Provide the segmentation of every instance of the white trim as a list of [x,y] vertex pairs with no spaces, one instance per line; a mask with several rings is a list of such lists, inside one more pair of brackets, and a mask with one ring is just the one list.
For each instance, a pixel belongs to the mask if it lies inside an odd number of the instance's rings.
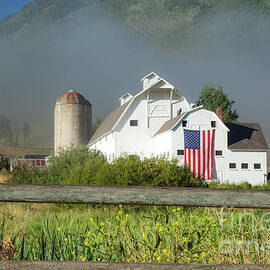
[[[142,90],[137,94],[134,97],[133,95],[129,101],[130,102],[116,122],[112,128],[109,133],[113,132],[126,113],[131,105],[135,100],[138,97],[142,94],[149,90],[155,85],[161,81],[165,82],[166,83],[170,86],[170,88],[163,88],[165,89],[159,88],[162,90],[166,91],[169,89],[173,92],[180,97],[185,99],[185,100],[189,105],[189,103],[185,97],[171,84],[164,79],[159,77],[156,73],[152,72],[142,78],[141,81],[145,78],[151,75],[154,75],[158,77],[159,79],[159,80],[151,85],[147,88]],[[104,134],[98,138],[90,144],[88,143],[89,146],[93,145],[95,143],[99,140],[104,137],[105,134]]]
[[119,100],[120,100],[126,96],[128,95],[128,96],[132,98],[134,96],[132,95],[128,92],[127,92],[124,94],[120,97],[119,96]]
[[159,78],[161,77],[159,76],[154,72],[152,72],[146,75],[142,78],[141,77],[141,81],[143,81],[150,76],[153,75]]

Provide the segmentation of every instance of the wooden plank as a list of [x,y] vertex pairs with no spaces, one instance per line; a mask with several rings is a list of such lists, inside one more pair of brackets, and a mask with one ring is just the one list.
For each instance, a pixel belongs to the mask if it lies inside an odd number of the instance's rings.
[[164,205],[187,206],[220,207],[255,208],[270,208],[270,190],[243,190],[196,188],[176,188],[154,187],[137,187],[131,186],[127,187],[121,186],[92,186],[42,185],[0,184],[0,202],[7,202],[55,203],[71,203],[94,204],[121,204]]
[[218,265],[186,264],[154,263],[113,263],[91,262],[66,262],[44,261],[2,261],[0,264],[0,270],[6,270],[10,269],[17,270],[24,270],[28,269],[35,270],[51,269],[56,270],[105,270],[157,270],[155,269],[164,270],[190,270],[194,269],[219,270],[244,270],[255,269],[259,270],[266,269],[270,269],[270,265],[228,265]]

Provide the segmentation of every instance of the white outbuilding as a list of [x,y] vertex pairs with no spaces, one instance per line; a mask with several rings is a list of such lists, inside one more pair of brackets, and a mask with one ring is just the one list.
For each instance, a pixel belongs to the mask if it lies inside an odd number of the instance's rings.
[[178,158],[181,165],[187,164],[195,174],[207,179],[217,179],[222,182],[239,183],[246,181],[254,185],[266,183],[267,163],[267,155],[268,147],[259,123],[223,123],[221,110],[215,113],[202,107],[193,107],[187,100],[174,86],[153,72],[142,78],[143,88],[136,96],[127,93],[120,97],[120,106],[105,118],[90,140],[88,147],[102,151],[110,160],[124,153],[141,155],[141,157],[162,156],[169,158]]

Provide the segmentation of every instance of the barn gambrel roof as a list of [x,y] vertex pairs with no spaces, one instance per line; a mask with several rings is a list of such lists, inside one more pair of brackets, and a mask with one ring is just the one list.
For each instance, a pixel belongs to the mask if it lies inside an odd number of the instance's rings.
[[113,131],[122,118],[125,113],[137,97],[138,97],[149,90],[150,89],[155,88],[166,89],[170,89],[178,96],[184,98],[182,94],[171,84],[164,79],[159,77],[159,76],[153,72],[143,77],[145,78],[151,75],[153,75],[158,76],[159,79],[145,89],[142,90],[127,102],[110,113],[104,120],[91,138],[88,144],[91,145],[95,143],[102,138]]

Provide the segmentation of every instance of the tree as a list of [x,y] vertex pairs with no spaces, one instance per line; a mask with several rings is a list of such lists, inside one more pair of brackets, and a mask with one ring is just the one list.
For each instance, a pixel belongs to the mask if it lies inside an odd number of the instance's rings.
[[92,127],[92,134],[96,133],[95,132],[102,122],[103,121],[99,118],[98,117]]
[[223,120],[225,123],[228,122],[234,122],[238,120],[239,115],[237,111],[232,108],[232,107],[235,102],[234,101],[229,99],[228,95],[223,92],[223,88],[222,86],[218,86],[210,83],[210,84],[206,85],[202,90],[199,98],[197,102],[196,103],[197,106],[202,105],[207,109],[212,110],[210,111],[216,112],[217,108],[220,107],[222,108],[223,116]]
[[29,138],[29,137],[31,133],[31,127],[29,123],[25,122],[23,126],[23,130],[22,128],[24,139],[24,144],[25,146],[26,139]]
[[12,143],[13,132],[11,126],[10,120],[6,117],[2,115],[0,115],[0,133],[1,143],[4,145],[11,145]]

